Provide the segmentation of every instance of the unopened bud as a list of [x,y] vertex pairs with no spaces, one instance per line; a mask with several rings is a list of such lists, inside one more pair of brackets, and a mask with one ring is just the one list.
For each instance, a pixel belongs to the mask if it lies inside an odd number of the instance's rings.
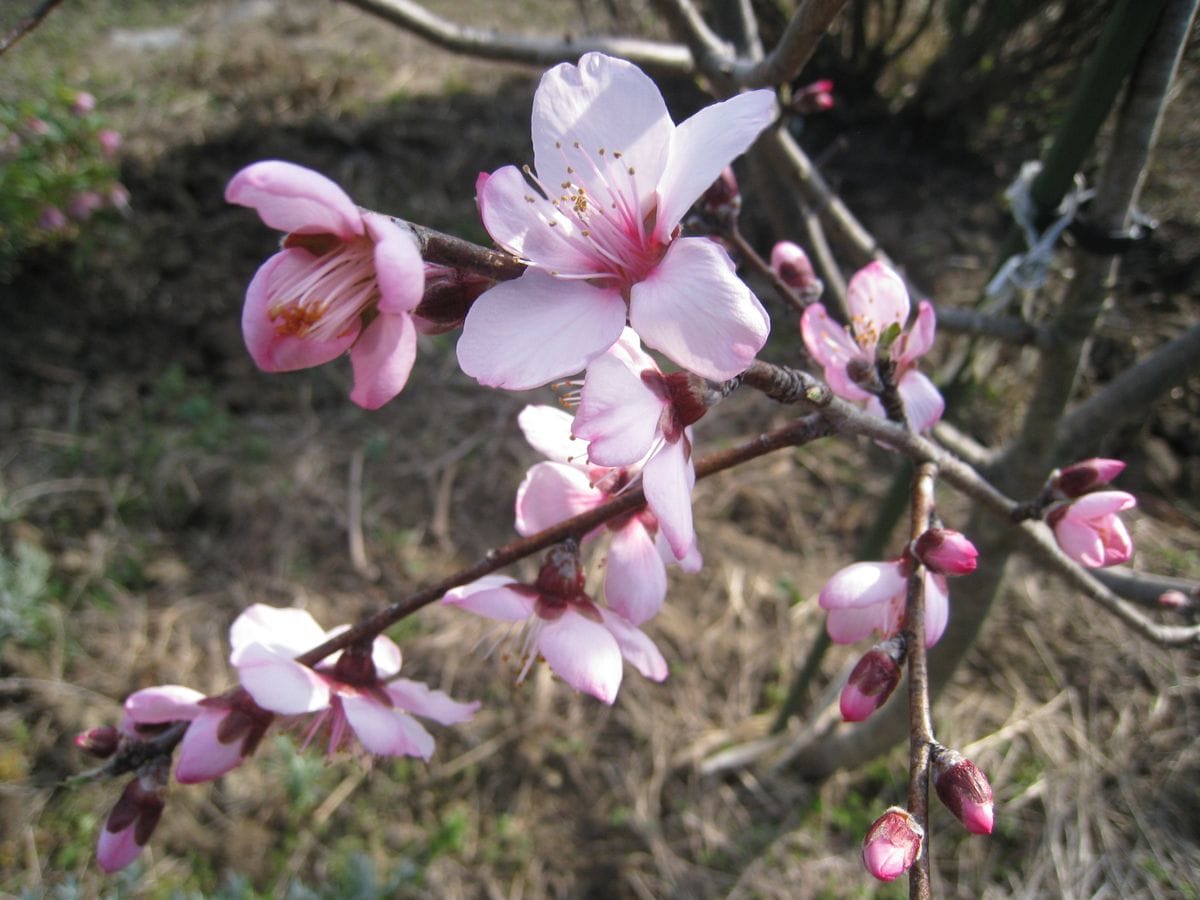
[[959,532],[948,529],[933,528],[926,531],[914,542],[913,552],[917,559],[931,571],[937,574],[953,576],[967,575],[977,568],[978,551],[971,541]]
[[811,262],[803,249],[793,242],[781,241],[775,244],[771,253],[771,267],[778,277],[789,287],[802,294],[809,292],[819,283]]
[[1182,591],[1177,589],[1170,589],[1159,595],[1158,600],[1159,605],[1165,608],[1175,610],[1182,610],[1192,605],[1192,599]]
[[994,805],[992,788],[986,777],[976,765],[955,751],[936,744],[932,754],[933,777],[936,791],[943,804],[961,821],[968,831],[977,834],[989,834],[993,831],[994,815]]
[[871,825],[864,840],[862,858],[869,873],[881,881],[891,882],[908,870],[919,856],[923,845],[924,831],[911,814],[899,807],[891,807]]
[[1060,470],[1052,480],[1052,485],[1065,497],[1076,498],[1110,482],[1126,468],[1124,461],[1102,458],[1092,458],[1067,466]]
[[836,104],[832,92],[834,85],[831,79],[821,79],[801,88],[795,92],[792,103],[793,108],[802,114],[809,114],[830,109]]
[[112,873],[124,868],[134,860],[148,841],[160,820],[165,804],[168,764],[164,758],[157,758],[141,768],[136,778],[129,782],[107,818],[100,834],[97,851],[97,863],[105,872]]
[[901,665],[905,656],[905,640],[900,634],[876,645],[861,658],[851,673],[840,697],[840,710],[844,720],[851,722],[863,721],[884,704],[898,684],[901,676]]
[[119,747],[121,736],[120,730],[113,726],[99,726],[87,730],[77,735],[74,740],[75,745],[85,752],[98,758],[107,758],[113,755]]
[[742,201],[740,190],[735,174],[731,166],[726,166],[717,178],[706,190],[701,199],[701,207],[706,214],[722,221],[729,222],[736,220],[740,212]]

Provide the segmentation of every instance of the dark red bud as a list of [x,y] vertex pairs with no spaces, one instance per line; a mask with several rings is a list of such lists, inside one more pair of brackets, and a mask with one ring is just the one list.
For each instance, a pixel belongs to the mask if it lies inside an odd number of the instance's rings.
[[994,822],[994,804],[992,788],[986,777],[977,766],[957,752],[940,746],[934,748],[932,759],[933,776],[936,792],[943,803],[964,825],[968,831],[977,834],[991,834]]
[[333,677],[346,684],[362,687],[368,687],[378,683],[378,678],[372,655],[371,643],[367,644],[353,644],[345,649],[334,664]]
[[460,327],[471,306],[478,297],[494,284],[494,280],[469,272],[447,269],[434,274],[427,270],[425,290],[422,299],[413,312],[419,331],[428,334],[439,334]]
[[113,755],[118,748],[121,740],[121,732],[114,726],[99,726],[80,733],[74,739],[75,745],[85,752],[98,758],[107,758]]
[[874,647],[859,660],[842,691],[840,699],[840,710],[845,721],[855,722],[864,720],[885,703],[900,681],[902,663],[905,656],[905,643],[902,636],[896,635]]
[[705,212],[718,217],[735,219],[740,211],[742,201],[739,186],[732,167],[726,166],[719,176],[706,190],[701,199],[701,205]]

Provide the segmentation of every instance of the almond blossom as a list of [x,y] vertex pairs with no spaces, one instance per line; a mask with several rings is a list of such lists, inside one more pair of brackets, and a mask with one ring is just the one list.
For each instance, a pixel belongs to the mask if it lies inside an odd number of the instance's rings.
[[245,343],[257,366],[268,372],[290,371],[321,365],[349,351],[355,379],[350,399],[365,409],[376,409],[397,395],[406,383],[415,358],[416,332],[411,314],[421,300],[424,286],[423,263],[414,238],[387,217],[359,209],[340,187],[321,174],[289,162],[261,161],[238,171],[225,190],[226,201],[256,209],[265,224],[286,232],[282,248],[258,269],[247,291],[242,320]]
[[738,275],[726,251],[708,238],[678,237],[680,219],[734,158],[746,150],[775,114],[774,93],[760,89],[705,108],[676,127],[654,82],[634,65],[599,53],[587,53],[577,65],[559,64],[544,75],[534,97],[532,119],[534,169],[507,166],[478,180],[478,200],[483,223],[496,243],[529,265],[522,277],[496,285],[476,300],[465,321],[457,355],[462,369],[485,385],[515,390],[530,389],[578,372],[618,340],[627,320],[646,343],[685,369],[718,381],[744,371],[766,340],[770,325],[766,312]]
[[932,382],[916,368],[918,358],[928,352],[933,342],[936,325],[935,311],[928,301],[920,301],[916,319],[911,329],[904,330],[910,311],[910,301],[904,282],[894,271],[882,263],[873,262],[857,272],[848,284],[846,302],[851,320],[850,328],[844,328],[830,318],[824,306],[817,303],[806,308],[801,318],[801,332],[810,354],[824,369],[825,378],[833,392],[848,400],[865,403],[869,413],[883,417],[884,410],[877,396],[863,387],[877,381],[876,366],[881,344],[894,366],[894,378],[909,424],[918,431],[932,427],[944,412],[944,400]]
[[242,685],[262,708],[284,715],[317,714],[308,731],[308,740],[324,729],[328,734],[328,751],[331,755],[347,743],[352,733],[367,751],[374,754],[418,756],[428,761],[434,749],[434,739],[413,716],[424,716],[447,726],[470,720],[480,704],[458,702],[420,682],[396,677],[402,665],[400,648],[386,636],[377,636],[369,648],[354,647],[332,654],[312,669],[294,658],[346,629],[346,625],[326,633],[306,611],[255,604],[243,612],[231,627],[232,661]]
[[1136,498],[1123,491],[1101,491],[1083,495],[1069,503],[1052,506],[1046,516],[1046,521],[1053,529],[1058,546],[1074,560],[1086,566],[1096,568],[1121,564],[1129,559],[1133,551],[1132,540],[1118,513],[1136,506]]
[[522,681],[537,658],[542,657],[558,675],[572,687],[611,705],[615,701],[622,678],[623,658],[650,680],[663,681],[667,675],[667,663],[653,641],[625,617],[594,602],[584,591],[584,575],[577,547],[560,545],[550,550],[534,585],[526,585],[506,576],[491,575],[447,592],[442,602],[490,618],[510,623],[525,622],[527,626],[518,681]]
[[[856,562],[835,573],[823,587],[819,596],[819,606],[829,611],[826,626],[830,638],[837,643],[853,643],[874,634],[890,637],[901,630],[905,609],[909,564],[904,558],[888,562]],[[948,589],[945,576],[926,570],[924,581],[925,595],[925,644],[931,648],[942,636],[948,620]]]

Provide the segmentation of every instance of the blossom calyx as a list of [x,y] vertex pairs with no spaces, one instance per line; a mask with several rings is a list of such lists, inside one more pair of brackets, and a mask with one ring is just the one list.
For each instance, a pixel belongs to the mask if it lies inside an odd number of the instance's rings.
[[959,532],[949,529],[933,528],[926,531],[914,542],[912,550],[915,557],[930,570],[940,575],[959,576],[969,574],[977,568],[978,551],[971,541]]
[[1077,498],[1097,488],[1109,483],[1123,471],[1126,465],[1123,461],[1104,458],[1091,458],[1064,467],[1051,477],[1051,486],[1065,498]]
[[101,831],[97,848],[97,863],[107,873],[113,873],[128,866],[137,856],[156,828],[165,806],[165,794],[169,768],[165,757],[156,757],[139,769],[138,776],[128,783],[110,812]]
[[925,831],[909,812],[899,807],[891,807],[872,824],[865,837],[861,856],[869,873],[881,881],[892,882],[909,869],[921,853]]
[[994,822],[994,805],[992,788],[986,777],[976,765],[955,751],[940,745],[934,745],[931,757],[935,790],[943,803],[973,834],[991,834]]
[[845,721],[852,722],[863,721],[884,704],[899,683],[902,665],[906,655],[906,642],[903,635],[897,634],[888,640],[878,643],[860,659],[851,673],[840,697],[840,710]]

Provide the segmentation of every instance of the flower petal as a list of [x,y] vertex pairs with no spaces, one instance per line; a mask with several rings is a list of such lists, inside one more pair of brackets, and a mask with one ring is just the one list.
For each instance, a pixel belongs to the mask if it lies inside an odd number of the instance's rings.
[[416,352],[416,332],[411,315],[403,313],[397,315],[379,314],[362,333],[349,352],[354,373],[354,386],[349,398],[358,406],[371,410],[377,409],[395,397],[404,387],[411,372]]
[[631,289],[630,324],[647,345],[664,353],[677,365],[710,380],[726,380],[746,369],[764,344],[769,333],[769,319],[761,304],[736,274],[727,253],[716,243],[706,238],[685,238],[674,241],[659,264]]
[[841,608],[831,609],[827,617],[826,628],[828,635],[835,643],[844,644],[855,643],[877,633],[881,634],[886,633],[889,625],[889,613],[888,604],[878,604],[870,606],[853,608]]
[[944,411],[945,405],[943,397],[928,377],[916,370],[910,370],[902,375],[897,387],[910,426],[917,431],[923,431],[929,429],[939,421]]
[[534,614],[534,598],[529,593],[509,587],[517,584],[514,580],[500,576],[486,576],[477,582],[452,589],[444,596],[442,602],[482,616],[503,621],[518,621],[526,619]]
[[220,706],[206,710],[190,724],[181,742],[175,773],[176,780],[185,784],[199,783],[215,779],[237,767],[243,761],[241,736],[230,742],[222,742],[218,736],[218,730],[229,710]]
[[296,608],[278,608],[263,604],[253,604],[242,612],[230,628],[231,664],[237,665],[238,650],[252,644],[260,644],[276,649],[285,655],[296,656],[322,643],[328,635],[307,611]]
[[834,367],[844,369],[850,360],[858,358],[868,359],[842,325],[832,319],[823,304],[815,303],[805,309],[801,317],[801,333],[809,353],[817,363],[826,368]]
[[481,705],[478,701],[470,702],[455,701],[444,692],[431,689],[424,683],[408,679],[396,679],[386,685],[385,690],[397,707],[420,716],[431,719],[443,725],[451,725],[469,721]]
[[99,866],[105,873],[112,874],[130,865],[143,849],[135,840],[136,824],[131,824],[116,832],[109,831],[107,826],[102,827],[98,841],[96,858]]
[[410,313],[421,301],[424,290],[424,264],[418,247],[412,235],[387,217],[376,213],[364,213],[364,222],[374,244],[373,258],[380,295],[378,306],[380,313]]
[[[574,421],[574,434],[588,442],[588,458],[594,464],[609,467],[633,465],[646,456],[657,433],[661,416],[668,401],[655,393],[640,377],[641,373],[630,368],[622,359],[610,352],[600,356],[589,364]],[[661,376],[655,365],[650,371],[652,377]]]
[[355,694],[342,694],[340,699],[346,718],[364,748],[377,755],[416,756],[428,760],[434,751],[435,745],[433,737],[411,716],[397,709],[388,707],[372,698]]
[[1078,562],[1090,567],[1102,567],[1105,557],[1105,549],[1100,533],[1088,524],[1063,517],[1054,527],[1056,541],[1065,554]]
[[599,608],[605,626],[617,642],[622,656],[626,660],[645,677],[657,682],[664,681],[668,674],[668,668],[665,660],[655,644],[645,633],[619,615],[603,608]]
[[1066,518],[1074,520],[1090,520],[1107,516],[1135,507],[1137,503],[1136,498],[1127,492],[1119,491],[1100,491],[1087,494],[1073,501],[1068,510]]
[[908,293],[903,281],[897,273],[882,262],[874,261],[856,272],[847,286],[846,302],[856,336],[866,341],[867,353],[872,356],[879,337],[894,323],[902,328],[906,325],[910,310]]
[[225,201],[256,209],[265,224],[284,232],[306,234],[329,233],[347,240],[363,233],[363,223],[358,209],[345,191],[330,179],[310,169],[286,161],[270,160],[253,164],[239,171],[230,181],[225,192]]
[[926,299],[919,302],[917,318],[912,326],[897,342],[895,356],[898,363],[911,363],[931,349],[935,337],[936,327],[936,316],[934,308]]
[[258,269],[247,290],[242,316],[242,330],[246,347],[259,368],[268,372],[285,372],[317,366],[337,358],[353,344],[358,332],[357,326],[334,340],[325,341],[282,333],[271,317],[270,310],[285,299],[277,294],[278,284],[298,282],[304,277],[302,273],[315,267],[317,258],[302,248],[292,248],[274,254]]
[[607,557],[604,584],[604,595],[609,606],[635,626],[640,625],[656,615],[662,607],[667,591],[667,579],[665,566],[654,539],[637,518],[633,518],[613,533]]
[[715,180],[726,166],[750,147],[764,128],[774,119],[776,110],[775,93],[769,90],[755,90],[705,107],[678,126],[672,139],[669,160],[659,184],[659,207],[656,232],[668,237],[691,206]]
[[377,635],[372,644],[372,661],[375,667],[377,677],[381,680],[386,680],[397,674],[402,666],[402,654],[399,646],[390,638],[385,635]]
[[329,705],[330,695],[329,687],[323,678],[313,670],[291,659],[284,657],[260,644],[251,644],[242,648],[235,663],[240,683],[259,706],[266,710],[286,715],[294,715],[323,709]]
[[561,408],[545,405],[527,405],[518,416],[518,424],[531,447],[553,462],[570,464],[579,467],[585,466],[587,457],[587,443],[572,436],[573,416]]
[[646,464],[643,470],[643,486],[648,505],[658,520],[660,528],[677,559],[686,558],[695,542],[695,536],[691,503],[692,465],[687,453],[686,440],[666,444]]
[[192,720],[201,714],[204,708],[198,703],[206,697],[203,693],[181,685],[161,685],[137,691],[126,698],[124,705],[125,722],[133,725],[142,724],[155,724],[183,720]]
[[545,622],[538,635],[538,649],[554,672],[575,689],[589,694],[610,705],[615,701],[622,677],[622,656],[616,640],[611,632],[605,626],[588,619],[569,608],[559,619]]
[[942,636],[948,623],[949,607],[949,597],[946,577],[926,571],[924,600],[925,608],[925,639],[926,647],[932,647]]
[[604,493],[592,485],[583,471],[562,463],[542,462],[530,468],[518,489],[515,513],[515,528],[523,536],[529,536],[552,526],[566,519],[599,506],[607,499]]
[[867,607],[885,603],[897,595],[902,595],[906,592],[907,579],[898,562],[856,562],[838,571],[824,585],[819,596],[819,605],[827,610]]
[[533,268],[514,280],[498,284],[479,297],[468,312],[456,350],[462,370],[486,386],[517,390],[532,389],[580,371],[617,340],[625,323],[625,304],[618,291],[598,288],[582,282],[558,279]]

